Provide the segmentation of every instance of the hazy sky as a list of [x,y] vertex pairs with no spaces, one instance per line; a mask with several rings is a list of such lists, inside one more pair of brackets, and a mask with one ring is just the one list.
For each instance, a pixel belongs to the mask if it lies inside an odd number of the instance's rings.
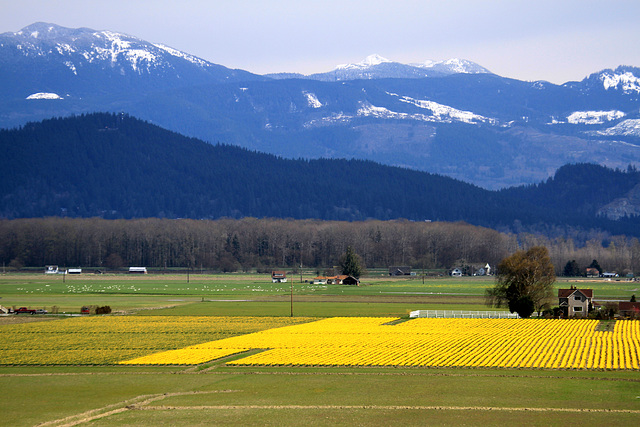
[[473,61],[500,75],[525,80],[546,80],[556,83],[582,79],[593,72],[622,65],[640,66],[640,0],[543,0],[531,1],[509,0],[421,0],[317,0],[185,0],[179,1],[157,0],[0,0],[0,33],[16,31],[39,20],[73,28],[81,27],[122,32],[152,42],[165,44],[218,64],[262,74],[273,72],[299,72],[307,74],[332,70],[337,64],[358,62],[374,52],[393,61],[406,63],[461,58]]

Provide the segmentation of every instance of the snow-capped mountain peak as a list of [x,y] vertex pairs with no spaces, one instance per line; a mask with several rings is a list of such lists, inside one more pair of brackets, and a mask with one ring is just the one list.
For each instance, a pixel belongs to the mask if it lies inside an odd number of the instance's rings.
[[[108,93],[127,91],[133,87],[143,87],[154,90],[192,85],[245,80],[264,80],[264,78],[241,70],[231,70],[161,44],[154,44],[132,36],[112,31],[98,31],[87,28],[67,28],[49,23],[39,22],[28,26],[17,32],[0,33],[0,58],[9,58],[24,68],[4,69],[7,81],[16,82],[10,85],[16,96],[23,98],[35,93],[64,93],[72,97],[84,96],[97,91]],[[68,93],[68,78],[73,80],[76,93]],[[39,70],[48,69],[44,76]]]
[[611,72],[605,71],[600,74],[600,80],[605,90],[614,89],[621,90],[625,93],[631,93],[633,92],[640,93],[640,77],[634,74],[633,70],[627,70],[619,68]]
[[385,63],[390,63],[393,62],[377,54],[373,54],[368,56],[362,61],[358,63],[350,64],[342,64],[336,66],[336,70],[342,70],[363,69],[368,68]]
[[466,60],[464,59],[453,58],[443,61],[434,61],[430,60],[420,63],[414,63],[409,65],[420,68],[427,69],[433,69],[451,74],[462,73],[473,74],[486,73],[490,73],[489,70],[471,61]]

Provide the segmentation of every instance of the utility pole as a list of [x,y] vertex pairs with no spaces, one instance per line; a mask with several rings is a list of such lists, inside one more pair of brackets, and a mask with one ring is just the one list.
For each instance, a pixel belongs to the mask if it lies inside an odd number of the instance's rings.
[[293,279],[291,282],[290,305],[290,317],[293,317]]

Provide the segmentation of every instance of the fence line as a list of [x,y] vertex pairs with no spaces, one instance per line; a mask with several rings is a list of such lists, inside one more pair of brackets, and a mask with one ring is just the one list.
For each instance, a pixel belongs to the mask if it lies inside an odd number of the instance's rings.
[[417,310],[410,313],[410,318],[489,318],[519,318],[518,313],[511,313],[503,311],[473,311],[451,310]]

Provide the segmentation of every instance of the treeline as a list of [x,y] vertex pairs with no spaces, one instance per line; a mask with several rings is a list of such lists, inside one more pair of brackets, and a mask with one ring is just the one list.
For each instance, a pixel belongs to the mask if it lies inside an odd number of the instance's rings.
[[241,219],[203,220],[137,219],[133,220],[77,219],[52,217],[41,219],[0,220],[0,261],[7,267],[41,267],[52,264],[69,267],[90,267],[113,269],[129,266],[143,266],[156,269],[169,268],[205,269],[229,272],[281,268],[292,269],[301,266],[322,270],[337,265],[341,256],[350,245],[369,268],[385,268],[395,265],[410,265],[415,269],[445,269],[476,264],[495,266],[500,260],[518,250],[542,245],[549,249],[556,271],[560,276],[567,261],[574,261],[583,270],[596,258],[603,269],[621,273],[640,272],[640,244],[636,238],[594,236],[582,246],[567,238],[550,239],[526,233],[512,234],[462,223],[435,222],[383,221],[374,220],[358,222],[245,218]]

